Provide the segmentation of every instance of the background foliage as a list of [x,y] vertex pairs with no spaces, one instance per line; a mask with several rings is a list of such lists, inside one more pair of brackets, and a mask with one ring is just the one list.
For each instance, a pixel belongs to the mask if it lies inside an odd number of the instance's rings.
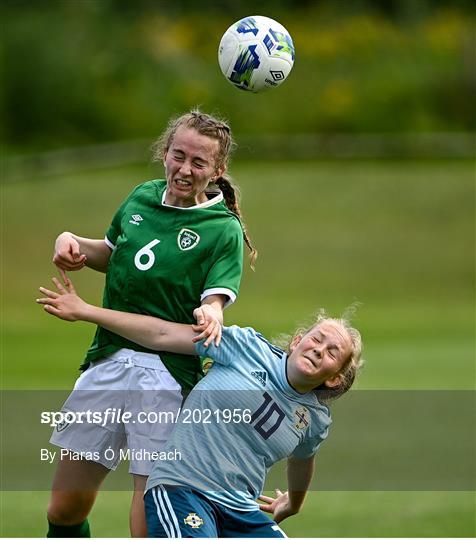
[[179,112],[193,105],[202,105],[206,110],[217,109],[230,118],[236,134],[340,132],[465,131],[476,127],[472,101],[476,88],[474,64],[474,10],[471,2],[390,1],[328,2],[261,2],[259,11],[282,22],[293,36],[297,59],[292,75],[280,91],[250,96],[225,85],[216,60],[218,43],[224,30],[236,20],[257,10],[252,2],[166,2],[94,0],[74,0],[30,2],[8,0],[2,3],[4,138],[12,150],[48,148],[94,142],[155,137],[172,112]]

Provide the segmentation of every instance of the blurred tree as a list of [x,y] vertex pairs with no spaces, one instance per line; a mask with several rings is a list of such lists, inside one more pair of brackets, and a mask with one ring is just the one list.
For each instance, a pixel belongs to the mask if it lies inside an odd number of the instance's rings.
[[277,90],[258,95],[245,94],[225,82],[217,66],[217,46],[223,32],[234,21],[257,10],[250,0],[206,2],[150,0],[47,0],[41,1],[4,1],[1,6],[2,30],[1,55],[3,136],[9,148],[22,150],[155,136],[169,115],[197,105],[229,115],[237,134],[278,133],[417,131],[472,131],[476,126],[473,101],[475,86],[474,43],[474,6],[469,1],[410,0],[303,1],[292,8],[283,0],[262,2],[259,11],[282,22],[292,34],[296,48],[296,64],[288,81]]

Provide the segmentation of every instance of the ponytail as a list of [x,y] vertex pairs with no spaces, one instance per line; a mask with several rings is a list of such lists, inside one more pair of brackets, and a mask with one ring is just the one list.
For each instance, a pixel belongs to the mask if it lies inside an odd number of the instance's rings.
[[233,185],[231,178],[227,175],[223,175],[215,181],[215,183],[223,194],[226,205],[230,211],[234,213],[239,218],[242,227],[244,240],[250,251],[250,266],[253,271],[255,268],[255,263],[258,253],[252,244],[244,223],[238,201],[239,197],[239,191],[237,187]]

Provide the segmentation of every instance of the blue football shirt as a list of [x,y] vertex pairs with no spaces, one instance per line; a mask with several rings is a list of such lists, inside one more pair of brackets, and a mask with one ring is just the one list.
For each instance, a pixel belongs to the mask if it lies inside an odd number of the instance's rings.
[[211,345],[206,349],[201,342],[196,345],[197,354],[213,359],[214,365],[190,394],[185,402],[170,440],[162,450],[181,455],[174,461],[157,461],[147,483],[147,490],[159,484],[187,486],[203,492],[210,499],[237,510],[257,510],[255,499],[262,493],[267,472],[273,464],[288,457],[305,458],[312,456],[326,436],[331,422],[329,409],[318,401],[314,393],[300,394],[290,386],[286,374],[287,354],[273,345],[253,328],[224,327],[220,346]]

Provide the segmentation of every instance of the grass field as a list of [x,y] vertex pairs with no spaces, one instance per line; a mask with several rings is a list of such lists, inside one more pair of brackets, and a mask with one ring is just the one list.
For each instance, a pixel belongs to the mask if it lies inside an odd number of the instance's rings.
[[[235,164],[231,171],[243,189],[243,212],[251,235],[259,251],[256,273],[246,270],[238,303],[226,312],[227,324],[253,325],[269,338],[290,331],[322,306],[337,314],[354,301],[362,302],[354,322],[363,332],[367,365],[358,382],[358,390],[464,390],[475,389],[474,318],[474,164],[468,161],[432,161],[250,162]],[[45,316],[34,302],[38,285],[47,283],[54,272],[51,262],[54,237],[64,229],[86,236],[102,237],[118,204],[136,183],[161,174],[140,166],[24,181],[3,186],[3,214],[2,389],[70,389],[93,329],[82,323],[68,324]],[[390,484],[387,491],[330,491],[310,493],[304,512],[285,523],[283,528],[292,536],[475,536],[473,491],[395,491]],[[43,536],[47,492],[2,492],[2,536]],[[93,533],[99,536],[127,536],[128,492],[103,492],[92,515]],[[74,276],[79,291],[91,302],[100,302],[103,277],[86,269]],[[369,459],[380,455],[378,432],[373,446],[368,448]],[[2,440],[2,447],[11,449],[12,441]]]
[[[302,512],[284,522],[282,527],[289,536],[301,537],[474,537],[474,498],[471,493],[420,492],[326,492],[309,494]],[[4,496],[2,536],[42,537],[46,534],[45,509],[50,495],[46,492],[10,492]],[[125,492],[101,492],[90,517],[92,532],[96,537],[128,537],[128,519],[127,510],[130,500],[130,494]]]

